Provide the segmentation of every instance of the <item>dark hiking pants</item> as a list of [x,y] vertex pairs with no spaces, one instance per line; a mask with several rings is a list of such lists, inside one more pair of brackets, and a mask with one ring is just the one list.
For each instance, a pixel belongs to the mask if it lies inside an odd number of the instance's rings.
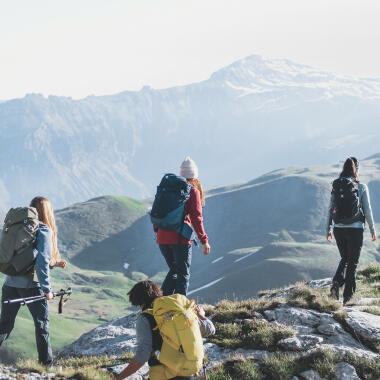
[[176,293],[186,295],[187,293],[190,277],[190,268],[192,256],[192,245],[170,244],[160,244],[159,247],[169,267],[169,271],[161,287],[164,295],[171,295]]
[[359,228],[334,228],[334,234],[341,258],[340,262],[333,280],[340,287],[344,285],[343,299],[348,299],[353,296],[356,289],[356,273],[363,242],[363,229]]
[[[35,327],[35,334],[37,346],[39,362],[45,365],[52,363],[52,351],[50,343],[49,330],[49,322],[48,305],[46,300],[42,300],[34,303],[26,304],[33,318]],[[20,304],[5,304],[2,302],[6,299],[25,298],[44,294],[40,288],[16,288],[3,285],[2,292],[2,301],[0,327],[0,346],[9,336],[14,327],[15,320],[18,312],[21,306]],[[26,340],[31,338],[26,336],[25,339]]]

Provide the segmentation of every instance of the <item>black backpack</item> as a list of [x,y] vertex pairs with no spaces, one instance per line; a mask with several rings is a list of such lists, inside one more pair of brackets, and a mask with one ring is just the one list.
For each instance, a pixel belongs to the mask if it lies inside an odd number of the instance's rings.
[[150,215],[151,221],[156,227],[166,230],[174,230],[189,240],[193,240],[193,229],[187,224],[183,222],[187,214],[184,209],[186,201],[190,198],[190,193],[192,186],[183,177],[172,174],[166,174],[162,179],[157,189],[157,191]]
[[341,223],[342,224],[350,224],[359,221],[365,221],[363,212],[360,203],[358,183],[351,177],[341,177],[333,181],[332,191],[333,199],[333,212],[332,217],[335,224]]

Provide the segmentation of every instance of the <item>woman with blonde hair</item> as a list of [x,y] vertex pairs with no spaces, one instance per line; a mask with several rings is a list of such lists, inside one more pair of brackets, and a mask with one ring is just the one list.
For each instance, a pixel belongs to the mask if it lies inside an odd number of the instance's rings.
[[[169,268],[169,271],[162,285],[163,294],[166,296],[176,293],[186,295],[188,288],[190,276],[190,270],[192,255],[192,241],[187,239],[174,230],[167,230],[159,228],[155,228],[157,235],[157,240],[160,250],[166,261]],[[186,215],[184,222],[193,228],[203,246],[203,254],[207,256],[210,252],[210,246],[208,242],[208,237],[205,232],[203,222],[202,207],[205,203],[205,200],[202,186],[198,178],[198,167],[190,157],[186,157],[180,168],[180,176],[185,178],[187,182],[191,185],[190,196],[185,205],[184,210]]]
[[[50,341],[49,326],[49,317],[47,300],[53,299],[49,274],[49,269],[55,267],[65,268],[67,262],[61,259],[57,245],[57,231],[52,204],[48,199],[39,196],[34,198],[30,203],[30,207],[34,207],[37,211],[40,223],[36,237],[35,250],[35,266],[34,271],[25,275],[13,276],[6,276],[2,290],[2,300],[6,299],[23,298],[41,295],[46,295],[45,300],[38,302],[27,304],[29,310],[33,318],[35,326],[35,331],[39,363],[46,365],[50,365],[53,359]],[[0,326],[0,345],[8,338],[14,326],[16,316],[21,305],[19,304],[2,304]]]

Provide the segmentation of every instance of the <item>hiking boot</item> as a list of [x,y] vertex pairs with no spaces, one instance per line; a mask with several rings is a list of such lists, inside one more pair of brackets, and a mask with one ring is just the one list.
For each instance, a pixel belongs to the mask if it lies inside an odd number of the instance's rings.
[[330,289],[330,296],[334,299],[339,300],[339,287],[337,283],[334,283],[332,287]]
[[343,302],[343,306],[346,306],[346,304],[353,300],[353,297],[351,296],[347,297],[344,297]]

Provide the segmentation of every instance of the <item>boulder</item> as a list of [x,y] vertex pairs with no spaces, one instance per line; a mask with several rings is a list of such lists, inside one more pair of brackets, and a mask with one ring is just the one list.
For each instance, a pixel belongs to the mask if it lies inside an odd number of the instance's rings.
[[314,370],[307,370],[309,371],[305,371],[300,374],[299,375],[301,379],[306,380],[321,380],[321,378],[318,372]]
[[321,343],[323,342],[323,338],[315,335],[297,335],[299,336],[282,339],[278,343],[279,346],[288,351],[308,351],[309,349],[317,347]]
[[359,339],[363,339],[364,341],[368,341],[375,342],[380,341],[380,316],[368,313],[353,309],[347,311],[347,315],[346,322],[349,327],[358,335]]
[[62,348],[56,354],[57,358],[62,358],[74,356],[92,356],[108,354],[109,355],[116,355],[118,356],[124,353],[133,351],[136,345],[136,338],[135,323],[138,313],[134,313],[125,317],[118,318],[99,326],[83,335],[73,343]]
[[337,380],[360,380],[360,378],[357,374],[355,368],[351,365],[347,363],[343,362],[341,362],[336,365],[335,371],[335,375]]

